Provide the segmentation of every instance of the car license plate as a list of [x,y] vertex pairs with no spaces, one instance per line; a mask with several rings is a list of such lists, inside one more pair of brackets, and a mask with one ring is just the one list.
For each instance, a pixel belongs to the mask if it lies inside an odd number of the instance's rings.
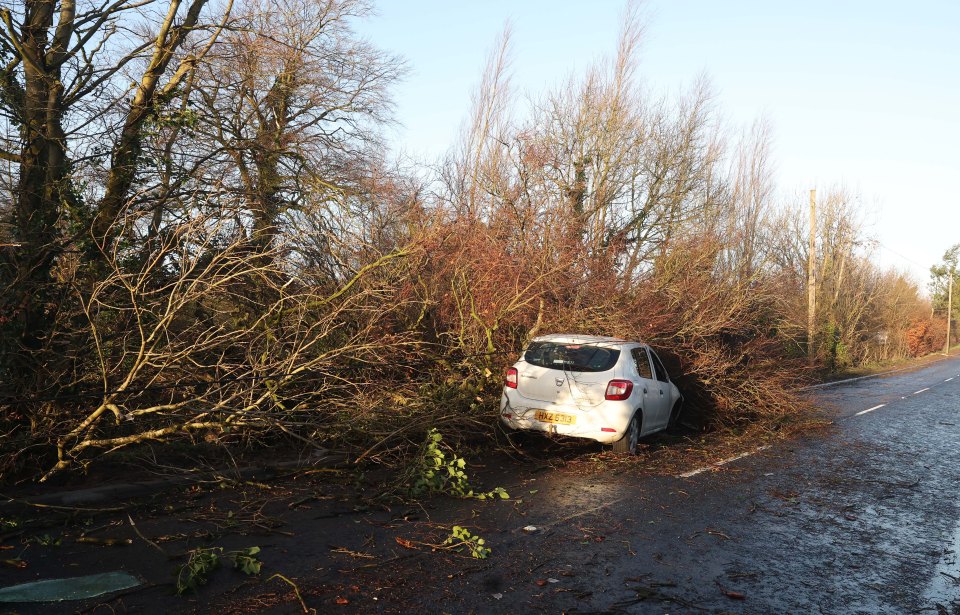
[[549,423],[568,425],[573,425],[576,421],[576,416],[567,414],[548,412],[540,410],[535,412],[535,418],[539,421]]

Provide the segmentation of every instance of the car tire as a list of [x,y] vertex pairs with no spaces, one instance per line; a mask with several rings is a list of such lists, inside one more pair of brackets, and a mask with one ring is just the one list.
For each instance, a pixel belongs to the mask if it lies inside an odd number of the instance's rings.
[[641,426],[641,414],[638,410],[632,418],[627,430],[621,439],[613,443],[613,452],[620,453],[635,454]]
[[671,411],[669,419],[667,429],[673,429],[677,426],[681,412],[682,406],[682,400],[677,400],[674,405]]

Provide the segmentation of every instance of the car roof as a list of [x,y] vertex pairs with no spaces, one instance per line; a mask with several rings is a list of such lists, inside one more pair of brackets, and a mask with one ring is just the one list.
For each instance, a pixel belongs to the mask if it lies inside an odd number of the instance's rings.
[[534,338],[531,342],[543,342],[566,343],[604,344],[617,345],[633,343],[638,343],[640,342],[631,341],[620,338],[577,334],[551,334]]

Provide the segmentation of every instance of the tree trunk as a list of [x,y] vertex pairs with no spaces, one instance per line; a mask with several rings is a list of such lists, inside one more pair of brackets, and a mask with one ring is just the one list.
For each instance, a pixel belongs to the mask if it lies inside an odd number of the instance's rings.
[[130,191],[135,181],[137,165],[141,152],[141,143],[144,124],[152,115],[163,98],[173,94],[197,59],[190,57],[185,58],[165,86],[160,87],[159,82],[186,36],[198,22],[201,10],[208,0],[193,0],[181,22],[174,26],[182,0],[172,0],[166,17],[159,29],[152,56],[144,72],[133,98],[120,135],[112,151],[110,170],[107,179],[104,195],[99,204],[97,215],[92,226],[92,235],[105,251],[111,248],[113,241],[111,230],[121,215],[125,213]]
[[[20,59],[23,65],[23,98],[20,102],[21,140],[19,179],[15,194],[14,226],[18,246],[13,268],[6,273],[11,277],[5,281],[12,294],[7,297],[19,319],[17,332],[19,351],[13,358],[12,373],[25,375],[36,372],[35,368],[46,361],[36,353],[49,344],[59,294],[50,277],[56,258],[63,248],[62,234],[58,226],[64,208],[76,206],[67,162],[66,139],[62,125],[64,113],[61,71],[64,37],[68,40],[73,26],[73,6],[71,2],[62,2],[58,27],[52,32],[55,0],[28,0],[25,4],[25,16],[18,40]],[[10,15],[6,11],[2,16],[8,28],[12,30]]]

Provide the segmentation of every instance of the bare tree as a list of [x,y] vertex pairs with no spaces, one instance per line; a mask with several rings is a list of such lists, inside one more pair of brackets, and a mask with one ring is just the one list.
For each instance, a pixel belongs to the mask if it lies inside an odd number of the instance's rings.
[[[18,5],[0,9],[0,54],[5,65],[0,73],[0,106],[6,121],[18,127],[17,150],[4,150],[0,156],[13,163],[17,180],[10,198],[15,249],[2,249],[2,274],[6,303],[18,315],[16,321],[21,325],[16,334],[27,359],[14,369],[30,372],[34,368],[28,355],[49,343],[51,315],[64,296],[50,281],[57,257],[91,231],[95,240],[109,245],[113,239],[105,234],[126,205],[136,170],[144,124],[153,116],[157,103],[174,92],[217,37],[217,27],[197,53],[173,60],[188,39],[206,36],[204,10],[209,0],[171,1],[164,12],[156,12],[155,0],[120,0],[102,3],[71,0],[24,0]],[[76,173],[84,161],[75,159],[84,130],[119,106],[120,128],[110,147],[110,167],[92,203],[84,202]],[[129,103],[118,100],[113,91],[126,68],[141,65]],[[142,38],[129,34],[135,23],[147,24]]]
[[723,266],[736,272],[738,276],[749,279],[763,272],[769,264],[769,257],[765,252],[764,232],[768,225],[768,217],[773,213],[776,197],[772,165],[770,154],[771,126],[767,120],[761,119],[754,123],[748,132],[742,135],[734,150],[728,192],[716,200],[727,204],[724,209],[718,209],[713,217],[709,214],[705,217],[719,226],[715,231],[728,238]]
[[404,73],[399,59],[383,52],[351,32],[352,21],[367,14],[371,7],[363,0],[316,2],[310,0],[250,1],[239,7],[238,21],[245,27],[225,34],[200,69],[195,84],[199,116],[193,145],[205,149],[214,143],[218,151],[213,157],[220,164],[225,180],[241,198],[250,217],[251,234],[265,250],[282,230],[282,219],[298,212],[311,211],[311,220],[321,219],[328,208],[337,208],[370,185],[364,180],[377,172],[383,154],[379,128],[390,121],[391,104],[387,91]]
[[[75,412],[47,415],[49,433],[56,434],[57,460],[46,476],[86,459],[92,451],[109,451],[149,440],[164,440],[204,431],[214,440],[229,433],[281,432],[308,444],[318,445],[317,426],[355,397],[363,380],[364,364],[378,370],[388,355],[413,346],[409,337],[387,331],[378,322],[390,310],[370,309],[383,299],[375,285],[368,285],[365,278],[409,254],[401,249],[371,264],[332,294],[279,274],[276,258],[264,259],[258,245],[219,211],[192,219],[158,238],[148,260],[135,270],[130,270],[118,249],[108,255],[108,274],[91,286],[77,285],[73,288],[82,312],[81,324],[92,341],[76,389],[100,388],[91,406],[79,405]],[[269,285],[272,302],[249,301],[252,289]],[[269,256],[285,252],[279,244]]]

